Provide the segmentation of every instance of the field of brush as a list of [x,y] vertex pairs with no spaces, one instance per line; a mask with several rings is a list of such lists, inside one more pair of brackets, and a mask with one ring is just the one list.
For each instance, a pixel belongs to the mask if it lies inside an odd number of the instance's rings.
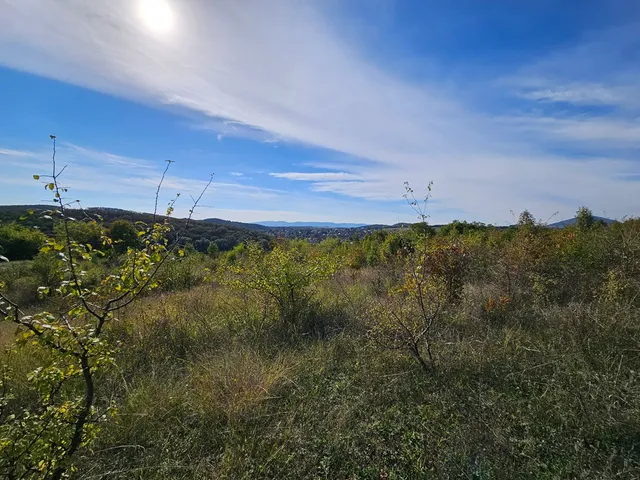
[[[640,220],[630,220],[605,227],[552,229],[526,224],[506,230],[482,229],[440,232],[423,241],[417,232],[379,233],[358,241],[331,240],[315,245],[299,241],[276,242],[267,250],[255,245],[209,255],[191,251],[159,272],[159,287],[124,308],[107,327],[107,337],[115,352],[115,362],[96,377],[96,406],[116,404],[117,414],[101,422],[94,442],[78,451],[74,479],[381,479],[464,478],[475,479],[568,478],[601,479],[640,478]],[[29,373],[51,360],[46,349],[26,343],[12,344],[16,326],[2,325],[2,363],[12,370],[14,396],[9,407],[19,409],[41,401],[27,380]],[[7,291],[33,311],[57,308],[56,297],[39,300],[32,291],[47,278],[44,259],[5,264],[0,271]],[[110,267],[107,263],[89,266],[88,281]]]

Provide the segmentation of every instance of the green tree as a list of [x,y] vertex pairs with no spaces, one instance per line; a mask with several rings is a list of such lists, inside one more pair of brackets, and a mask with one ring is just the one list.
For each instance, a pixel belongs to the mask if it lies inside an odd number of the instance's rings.
[[191,242],[189,238],[189,241],[185,242],[183,246],[183,251],[186,256],[190,256],[196,254],[197,250],[194,245],[192,241]]
[[536,225],[536,221],[534,216],[526,209],[520,213],[517,224],[520,227],[533,227]]
[[209,239],[205,238],[200,238],[195,241],[194,246],[197,251],[203,253],[207,253],[209,247],[211,243]]
[[362,239],[361,244],[364,253],[366,264],[370,266],[376,266],[382,259],[382,246],[388,235],[387,231],[381,230],[367,235]]
[[595,224],[595,219],[590,209],[586,206],[582,206],[577,210],[576,215],[576,225],[578,229],[582,231],[586,231],[592,228]]
[[22,226],[16,223],[8,223],[10,224],[0,226],[0,254],[10,261],[17,260],[28,260],[33,258],[38,252],[40,248],[45,242],[47,238],[43,233],[36,229]]
[[54,227],[54,232],[61,242],[65,241],[67,233],[72,241],[85,245],[89,245],[94,249],[102,248],[104,237],[104,229],[95,219],[79,221],[69,218],[66,228],[61,221],[57,221]]
[[220,250],[216,242],[210,242],[207,248],[207,254],[211,256],[216,256],[219,252]]
[[410,230],[413,234],[419,238],[424,237],[430,237],[436,235],[436,230],[425,222],[419,222],[410,225]]
[[117,251],[124,252],[129,248],[134,248],[140,244],[139,232],[131,222],[121,219],[113,222],[109,229],[109,236],[113,242]]
[[[387,260],[390,259],[400,257],[405,257],[413,251],[415,246],[414,241],[411,236],[404,232],[400,232],[388,236],[382,246],[382,251],[384,256]],[[422,236],[417,239],[420,241],[426,241],[427,236]]]
[[475,232],[480,232],[485,231],[489,228],[485,224],[478,222],[471,222],[461,221],[456,220],[446,225],[444,225],[439,229],[438,234],[441,236],[463,235]]

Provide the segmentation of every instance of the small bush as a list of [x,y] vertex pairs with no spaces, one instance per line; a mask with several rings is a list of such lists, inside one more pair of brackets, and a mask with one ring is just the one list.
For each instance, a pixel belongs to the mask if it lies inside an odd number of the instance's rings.
[[192,253],[173,262],[169,262],[165,263],[158,273],[158,281],[161,287],[165,291],[172,291],[185,290],[201,284],[204,282],[208,275],[207,265],[211,265],[206,256],[198,253]]
[[46,237],[43,233],[36,229],[22,226],[16,223],[11,223],[4,225],[0,225],[0,254],[11,261],[22,260],[28,260],[36,256],[40,248],[46,242]]
[[241,263],[225,264],[221,268],[219,277],[222,283],[238,289],[246,289],[258,291],[264,296],[264,300],[274,306],[281,324],[295,337],[300,332],[302,319],[309,313],[313,296],[319,281],[331,275],[337,266],[327,257],[323,255],[305,256],[297,248],[277,244],[271,252],[265,252],[259,244],[250,244]]

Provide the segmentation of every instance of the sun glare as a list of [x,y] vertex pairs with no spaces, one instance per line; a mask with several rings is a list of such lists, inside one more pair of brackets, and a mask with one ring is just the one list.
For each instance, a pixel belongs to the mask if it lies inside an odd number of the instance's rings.
[[172,29],[174,20],[172,11],[168,3],[164,0],[139,0],[139,13],[143,23],[148,29],[154,33],[163,34],[168,33]]

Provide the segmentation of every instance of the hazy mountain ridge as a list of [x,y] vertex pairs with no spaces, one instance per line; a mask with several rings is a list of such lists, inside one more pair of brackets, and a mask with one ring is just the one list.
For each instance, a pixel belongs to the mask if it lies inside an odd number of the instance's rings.
[[[568,219],[549,224],[548,223],[547,227],[552,228],[562,228],[575,225],[577,221],[576,217]],[[617,220],[610,219],[605,217],[593,216],[594,221],[599,222],[599,221],[603,222],[607,225],[611,225],[613,223],[617,222]]]
[[352,223],[345,223],[323,222],[306,222],[300,221],[296,222],[278,221],[261,221],[256,223],[260,225],[268,227],[293,227],[297,228],[301,227],[318,228],[355,228],[364,227],[368,224]]
[[[335,234],[342,237],[351,233],[367,233],[374,230],[408,228],[412,223],[401,222],[392,225],[380,224],[346,223],[326,222],[304,222],[266,221],[251,223],[214,218],[208,218],[199,220],[192,220],[192,224],[209,224],[234,230],[249,230],[275,236],[285,232],[290,236],[298,234],[303,237],[305,232],[312,231],[323,231],[324,235]],[[105,223],[109,223],[120,218],[137,221],[151,222],[154,214],[110,207],[90,207],[85,209],[87,213],[98,214],[104,217]],[[0,205],[0,222],[18,220],[28,210],[32,210],[37,213],[54,208],[56,206],[37,204],[35,205]],[[550,228],[562,228],[573,225],[577,222],[575,217],[546,225]],[[617,221],[604,217],[594,216],[594,221],[601,221],[608,225]],[[69,210],[77,213],[71,214],[80,218],[81,212],[77,207]],[[29,225],[33,223],[30,218],[26,218],[25,224]],[[430,225],[437,229],[443,225]],[[186,220],[179,218],[174,219],[179,222]],[[164,218],[164,215],[156,215],[157,218]],[[506,228],[509,226],[502,226],[496,228]]]

